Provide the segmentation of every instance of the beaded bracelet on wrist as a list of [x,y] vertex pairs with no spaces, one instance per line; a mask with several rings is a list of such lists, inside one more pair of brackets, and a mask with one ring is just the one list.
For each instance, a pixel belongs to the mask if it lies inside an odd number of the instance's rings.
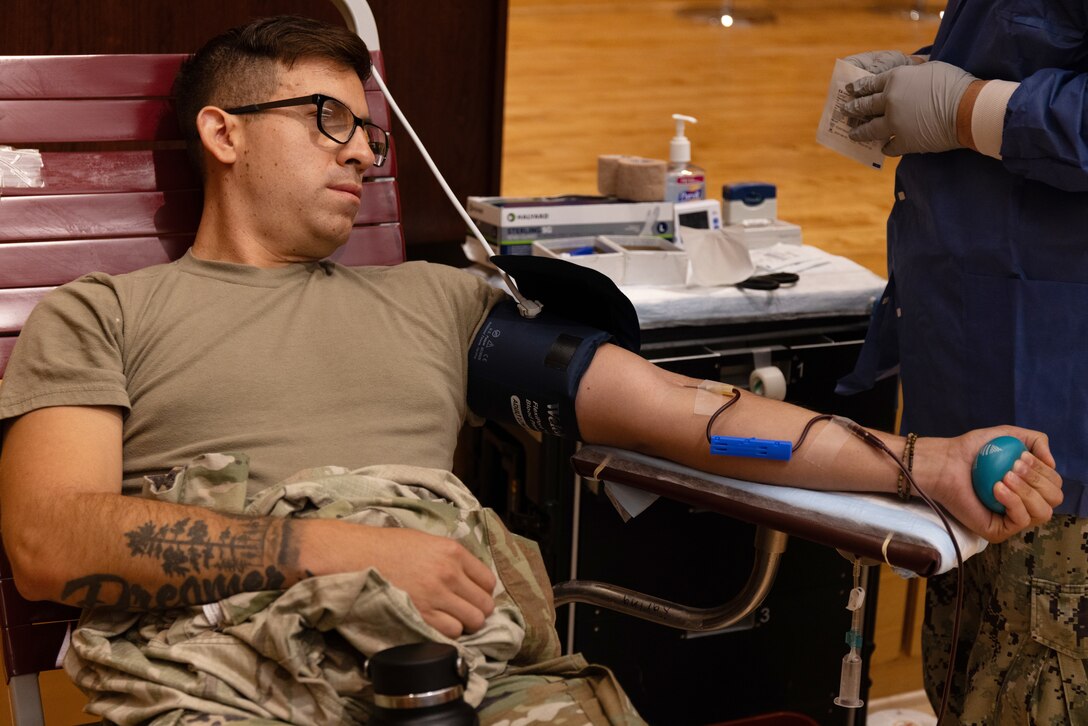
[[[903,455],[902,460],[907,472],[912,472],[915,446],[918,436],[913,433],[909,433],[906,438],[906,443]],[[900,499],[905,501],[909,501],[911,497],[911,489],[910,482],[901,469],[897,479],[897,493]]]

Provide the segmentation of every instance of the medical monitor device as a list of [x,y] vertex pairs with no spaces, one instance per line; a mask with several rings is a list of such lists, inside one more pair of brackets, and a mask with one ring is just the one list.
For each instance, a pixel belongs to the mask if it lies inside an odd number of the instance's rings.
[[722,209],[720,201],[715,199],[701,199],[674,203],[673,207],[674,235],[674,241],[678,246],[683,246],[681,227],[711,230],[722,229]]

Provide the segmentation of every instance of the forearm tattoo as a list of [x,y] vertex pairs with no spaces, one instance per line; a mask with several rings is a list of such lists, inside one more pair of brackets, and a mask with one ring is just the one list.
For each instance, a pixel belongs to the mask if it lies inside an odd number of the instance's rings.
[[[205,520],[189,517],[170,524],[161,525],[150,521],[124,535],[131,555],[135,558],[148,557],[158,562],[166,576],[177,579],[179,584],[167,583],[152,593],[139,584],[113,574],[93,574],[67,582],[60,597],[79,606],[131,610],[189,606],[218,600],[242,592],[282,589],[286,579],[281,569],[290,566],[294,553],[289,541],[288,522],[240,518],[234,520],[237,524],[213,536]],[[274,562],[267,562],[268,553],[274,553]]]
[[171,525],[157,526],[149,521],[139,528],[125,534],[131,554],[135,556],[146,556],[161,561],[164,574],[182,576],[214,569],[230,572],[240,572],[260,562],[264,552],[264,540],[267,528],[238,526],[234,531],[228,527],[216,538],[209,535],[207,524],[202,520],[192,521],[187,517]]

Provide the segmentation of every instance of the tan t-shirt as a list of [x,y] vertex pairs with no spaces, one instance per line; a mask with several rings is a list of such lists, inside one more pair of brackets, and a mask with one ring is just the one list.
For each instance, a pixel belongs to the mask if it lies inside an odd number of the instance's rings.
[[502,293],[461,270],[427,263],[407,263],[393,267],[348,268],[325,262],[269,269],[200,260],[188,254],[176,262],[118,276],[92,274],[55,290],[33,310],[11,357],[0,392],[0,420],[39,408],[62,405],[112,405],[124,408],[124,472],[126,484],[185,463],[198,454],[216,451],[244,452],[251,457],[251,485],[264,486],[306,467],[333,464],[349,467],[393,463],[450,469],[458,429],[466,416],[467,352],[474,332]]

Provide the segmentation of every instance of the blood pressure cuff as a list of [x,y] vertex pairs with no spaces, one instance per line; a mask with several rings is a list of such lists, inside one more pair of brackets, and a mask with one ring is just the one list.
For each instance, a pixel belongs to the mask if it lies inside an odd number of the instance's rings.
[[519,289],[528,297],[541,301],[544,309],[533,320],[522,317],[512,299],[497,303],[477,334],[468,353],[468,404],[476,414],[491,419],[512,421],[527,429],[569,438],[580,438],[575,412],[575,400],[579,383],[600,345],[611,341],[637,353],[639,344],[637,316],[631,304],[610,279],[591,269],[561,260],[536,257],[497,256],[493,261],[516,278]]
[[469,355],[468,402],[473,412],[490,419],[513,421],[527,430],[574,438],[579,436],[575,412],[575,400],[579,383],[598,347],[612,337],[609,333],[562,319],[543,311],[534,319],[523,318],[512,300],[506,300],[496,305],[474,339]]

